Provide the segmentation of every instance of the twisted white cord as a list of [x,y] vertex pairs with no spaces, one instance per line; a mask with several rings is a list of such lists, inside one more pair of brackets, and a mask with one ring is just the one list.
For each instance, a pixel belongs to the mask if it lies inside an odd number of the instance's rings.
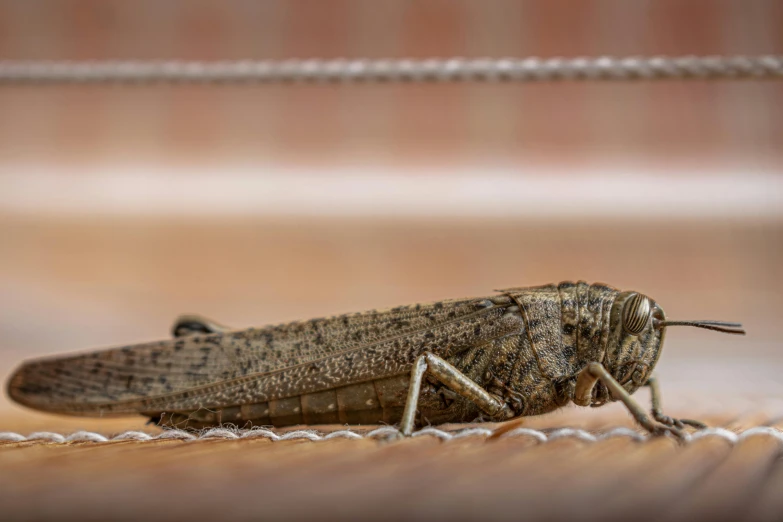
[[[313,442],[336,439],[366,439],[385,440],[397,437],[400,433],[395,427],[382,427],[364,434],[348,430],[336,431],[323,435],[315,430],[300,430],[279,434],[267,429],[240,430],[224,428],[214,428],[198,433],[189,432],[181,430],[167,430],[156,435],[152,435],[137,431],[128,431],[109,437],[93,432],[79,431],[67,436],[51,432],[36,432],[26,436],[12,432],[0,432],[0,442],[28,442],[51,443],[90,442],[176,440],[191,441],[217,439],[230,440],[267,439],[271,441],[308,440]],[[546,432],[527,428],[518,428],[502,434],[498,438],[529,438],[541,443],[564,439],[572,439],[588,442],[597,442],[610,439],[627,438],[639,443],[656,438],[628,428],[619,427],[603,432],[593,433],[582,429],[562,428]],[[738,433],[722,428],[707,428],[686,435],[686,443],[709,437],[716,437],[734,445],[750,437],[761,436],[772,437],[783,445],[783,431],[776,428],[760,426],[748,429]],[[453,432],[449,432],[430,427],[414,432],[412,437],[432,436],[447,441],[471,437],[487,438],[493,435],[494,431],[484,428],[469,428]]]
[[677,79],[783,79],[783,55],[763,55],[759,56],[712,56],[599,58],[499,58],[465,59],[461,58],[412,60],[408,59],[362,59],[258,61],[222,61],[210,62],[188,61],[128,61],[72,62],[0,61],[0,84],[53,83],[108,83],[195,82],[200,83],[223,82],[258,82],[267,83],[290,82],[416,82],[499,81],[522,82],[577,80],[596,80],[609,81]]

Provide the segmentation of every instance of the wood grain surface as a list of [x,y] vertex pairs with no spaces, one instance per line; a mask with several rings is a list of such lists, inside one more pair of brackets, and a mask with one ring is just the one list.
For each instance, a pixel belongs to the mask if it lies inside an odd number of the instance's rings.
[[[342,520],[346,519],[557,520],[779,520],[782,513],[783,441],[770,436],[756,435],[733,445],[718,437],[706,437],[681,447],[668,438],[639,443],[622,436],[593,443],[567,438],[541,443],[526,437],[490,440],[480,437],[441,441],[431,436],[393,442],[369,440],[284,441],[252,440],[164,441],[48,444],[36,442],[0,443],[0,497],[8,519],[131,520],[227,519],[236,520]],[[562,415],[555,419],[534,419],[524,425],[549,429],[564,425],[600,429],[629,424],[623,415],[597,413],[592,419]],[[759,423],[759,419],[710,418],[706,421],[735,429]]]

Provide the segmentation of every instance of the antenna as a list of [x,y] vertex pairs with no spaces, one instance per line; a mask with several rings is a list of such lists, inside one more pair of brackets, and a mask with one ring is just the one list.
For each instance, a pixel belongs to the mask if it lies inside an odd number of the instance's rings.
[[745,335],[745,331],[740,323],[736,323],[721,321],[704,320],[678,321],[660,320],[655,322],[655,328],[657,329],[670,326],[691,326],[730,334]]

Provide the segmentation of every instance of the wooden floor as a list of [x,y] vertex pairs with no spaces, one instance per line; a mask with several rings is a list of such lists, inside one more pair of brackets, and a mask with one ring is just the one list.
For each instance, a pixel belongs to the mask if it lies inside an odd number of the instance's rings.
[[[681,446],[666,437],[641,443],[622,435],[592,442],[567,436],[543,442],[527,435],[492,439],[480,436],[443,441],[431,435],[391,442],[373,440],[273,441],[261,438],[242,440],[173,440],[53,443],[37,442],[0,442],[0,495],[6,520],[177,520],[184,519],[271,520],[343,520],[347,519],[416,520],[619,520],[779,520],[783,511],[783,437],[759,434],[734,442],[718,435],[706,436]],[[630,425],[620,412],[593,412],[591,417],[563,414],[524,423],[552,435],[559,426],[581,426],[600,436],[609,426]],[[740,432],[745,427],[767,424],[783,429],[783,422],[751,415],[741,418],[708,417],[707,421]]]
[[[685,328],[669,333],[659,368],[666,410],[672,415],[698,418],[726,430],[679,446],[667,438],[638,443],[624,435],[591,441],[570,436],[542,442],[528,436],[487,440],[483,435],[445,441],[428,435],[391,443],[375,440],[166,440],[53,443],[9,440],[42,431],[68,435],[84,429],[110,438],[129,429],[159,434],[141,418],[89,419],[41,415],[0,400],[0,500],[3,520],[169,520],[192,519],[271,520],[285,519],[532,520],[780,520],[783,516],[783,442],[776,435],[730,436],[758,426],[783,427],[783,357],[778,332],[783,291],[783,228],[777,223],[671,223],[535,224],[503,221],[457,222],[230,221],[209,223],[71,219],[58,222],[0,218],[3,253],[0,260],[0,375],[4,378],[25,358],[166,337],[169,324],[178,312],[199,312],[241,327],[446,297],[490,294],[494,288],[580,278],[637,289],[657,298],[671,318],[705,318],[743,321],[750,335],[740,338]],[[597,409],[574,408],[526,420],[523,426],[550,434],[559,427],[579,428],[598,436],[617,427],[635,428],[619,404]],[[642,390],[636,398],[649,401]]]

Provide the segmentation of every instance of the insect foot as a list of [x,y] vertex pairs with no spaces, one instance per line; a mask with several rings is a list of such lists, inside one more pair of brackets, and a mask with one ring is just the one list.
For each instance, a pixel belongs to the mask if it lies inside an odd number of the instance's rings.
[[675,427],[681,430],[684,430],[686,425],[699,429],[703,429],[707,428],[707,425],[698,421],[690,419],[677,419],[664,414],[659,411],[653,411],[652,413],[655,420],[667,426]]
[[383,439],[386,442],[392,442],[402,440],[410,437],[410,435],[405,435],[401,430],[390,427],[389,431]]
[[663,436],[669,433],[671,434],[681,443],[686,441],[688,437],[687,433],[683,430],[673,426],[660,423],[651,425],[650,427],[646,426],[647,430],[654,436]]

